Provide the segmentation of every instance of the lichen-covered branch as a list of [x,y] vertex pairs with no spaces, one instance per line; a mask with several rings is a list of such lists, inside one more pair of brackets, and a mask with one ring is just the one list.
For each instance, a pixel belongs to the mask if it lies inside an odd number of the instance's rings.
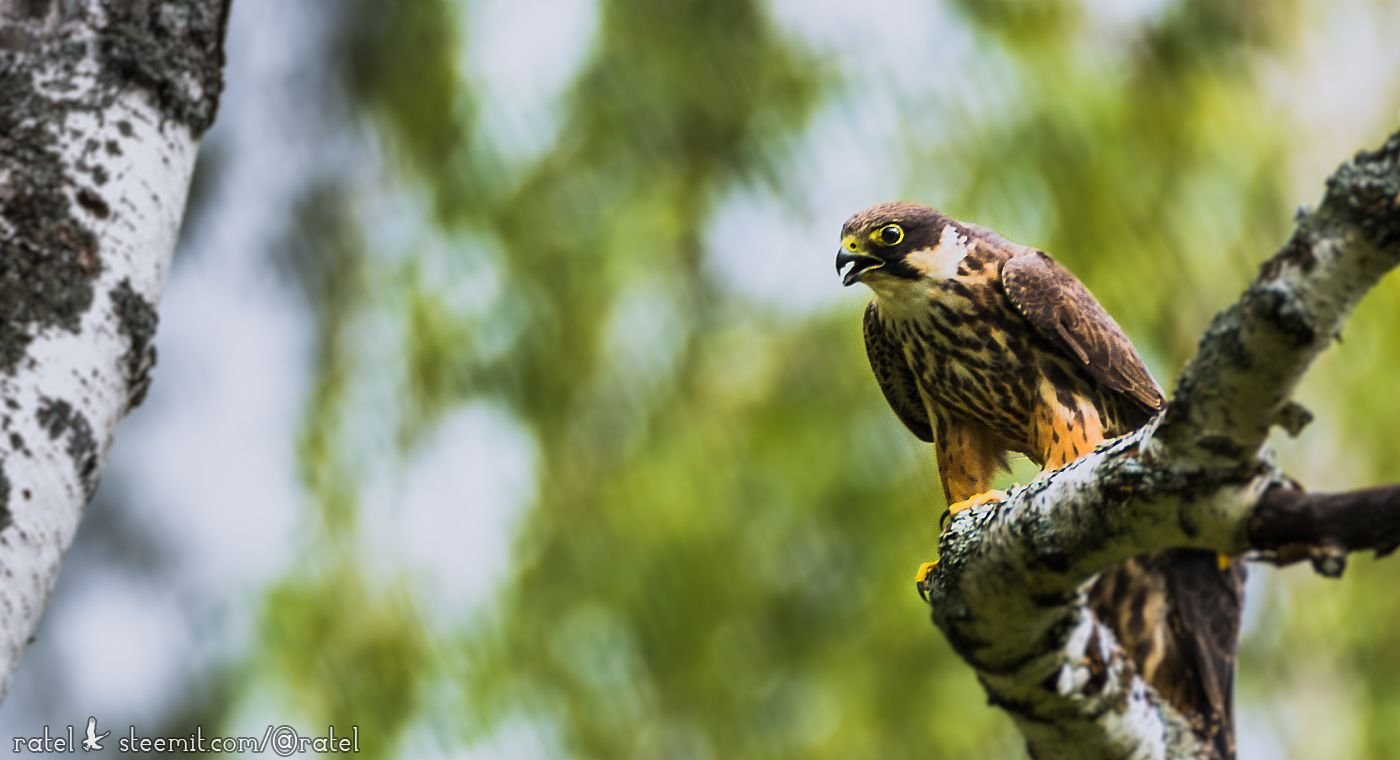
[[1218,315],[1207,330],[1197,354],[1183,373],[1158,437],[1179,457],[1192,452],[1204,463],[1252,460],[1273,424],[1288,422],[1296,407],[1289,406],[1289,396],[1311,362],[1340,333],[1343,321],[1364,294],[1397,264],[1400,250],[1400,145],[1394,135],[1379,151],[1364,152],[1338,169],[1328,181],[1326,194],[1319,208],[1299,211],[1296,229],[1283,248],[1262,266],[1259,274],[1238,302]]
[[[1312,360],[1329,344],[1358,300],[1400,260],[1400,136],[1398,132],[1379,150],[1359,154],[1330,177],[1322,204],[1299,215],[1296,231],[1235,304],[1216,317],[1182,375],[1166,412],[1141,430],[1107,444],[1073,464],[1014,491],[1005,502],[959,513],[943,536],[940,565],[927,583],[935,621],[962,657],[976,670],[992,702],[1006,709],[1021,728],[1035,757],[1210,757],[1188,722],[1152,691],[1106,629],[1086,607],[1084,590],[1099,572],[1126,559],[1166,548],[1205,548],[1231,555],[1256,548],[1277,562],[1309,557],[1323,567],[1351,549],[1391,550],[1400,542],[1400,499],[1394,489],[1318,498],[1301,493],[1274,465],[1263,445],[1270,426],[1280,425],[1296,433],[1308,416],[1289,397]],[[1380,515],[1366,508],[1385,505]]]
[[175,243],[199,137],[212,122],[222,86],[223,40],[228,0],[175,0],[134,3],[117,0],[0,0],[0,401],[0,681],[0,693],[37,624],[82,511],[94,489],[119,419],[142,398],[154,358],[155,307]]

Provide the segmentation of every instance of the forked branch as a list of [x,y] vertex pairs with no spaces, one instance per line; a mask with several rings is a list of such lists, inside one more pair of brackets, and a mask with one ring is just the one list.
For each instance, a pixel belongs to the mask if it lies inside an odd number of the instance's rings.
[[1236,303],[1216,316],[1179,380],[1166,412],[1152,423],[1021,489],[1001,503],[959,513],[942,537],[940,565],[928,582],[934,621],[977,673],[992,702],[1008,710],[1023,732],[1034,757],[1197,757],[1210,755],[1185,719],[1158,696],[1086,606],[1083,588],[1101,571],[1128,558],[1167,548],[1203,548],[1231,555],[1252,550],[1276,564],[1311,559],[1322,572],[1340,572],[1347,551],[1389,552],[1400,544],[1400,488],[1327,495],[1305,493],[1275,467],[1263,444],[1272,425],[1298,431],[1307,418],[1289,397],[1313,359],[1332,342],[1352,308],[1400,259],[1400,132],[1378,150],[1360,153],[1333,173],[1320,206],[1300,212],[1294,234],[1266,264]]

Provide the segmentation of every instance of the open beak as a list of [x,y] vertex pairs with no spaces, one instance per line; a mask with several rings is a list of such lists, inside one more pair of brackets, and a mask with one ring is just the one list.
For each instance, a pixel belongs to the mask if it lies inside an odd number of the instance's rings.
[[878,257],[862,254],[853,254],[844,249],[839,250],[836,259],[836,270],[839,275],[850,264],[843,277],[844,286],[850,286],[861,280],[861,276],[864,272],[879,268],[884,265],[884,261]]

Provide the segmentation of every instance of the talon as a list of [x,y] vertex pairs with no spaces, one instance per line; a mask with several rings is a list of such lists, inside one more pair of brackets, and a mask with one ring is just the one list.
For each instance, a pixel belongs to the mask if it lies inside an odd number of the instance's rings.
[[948,513],[952,515],[969,508],[980,506],[990,503],[1002,501],[1007,498],[1006,492],[995,490],[989,490],[948,506]]
[[937,566],[938,561],[922,563],[916,572],[916,589],[923,600],[928,604],[929,598],[926,583],[928,578]]
[[939,526],[939,532],[941,533],[946,530],[952,518],[952,511],[945,509],[940,517]]

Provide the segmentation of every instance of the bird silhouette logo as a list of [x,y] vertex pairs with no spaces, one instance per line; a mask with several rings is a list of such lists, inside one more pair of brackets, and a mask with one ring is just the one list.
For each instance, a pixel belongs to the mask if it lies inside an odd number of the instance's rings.
[[90,716],[87,722],[86,735],[82,743],[82,747],[84,751],[99,751],[103,749],[101,742],[112,732],[109,730],[104,732],[100,735],[96,733],[96,722],[95,717]]

